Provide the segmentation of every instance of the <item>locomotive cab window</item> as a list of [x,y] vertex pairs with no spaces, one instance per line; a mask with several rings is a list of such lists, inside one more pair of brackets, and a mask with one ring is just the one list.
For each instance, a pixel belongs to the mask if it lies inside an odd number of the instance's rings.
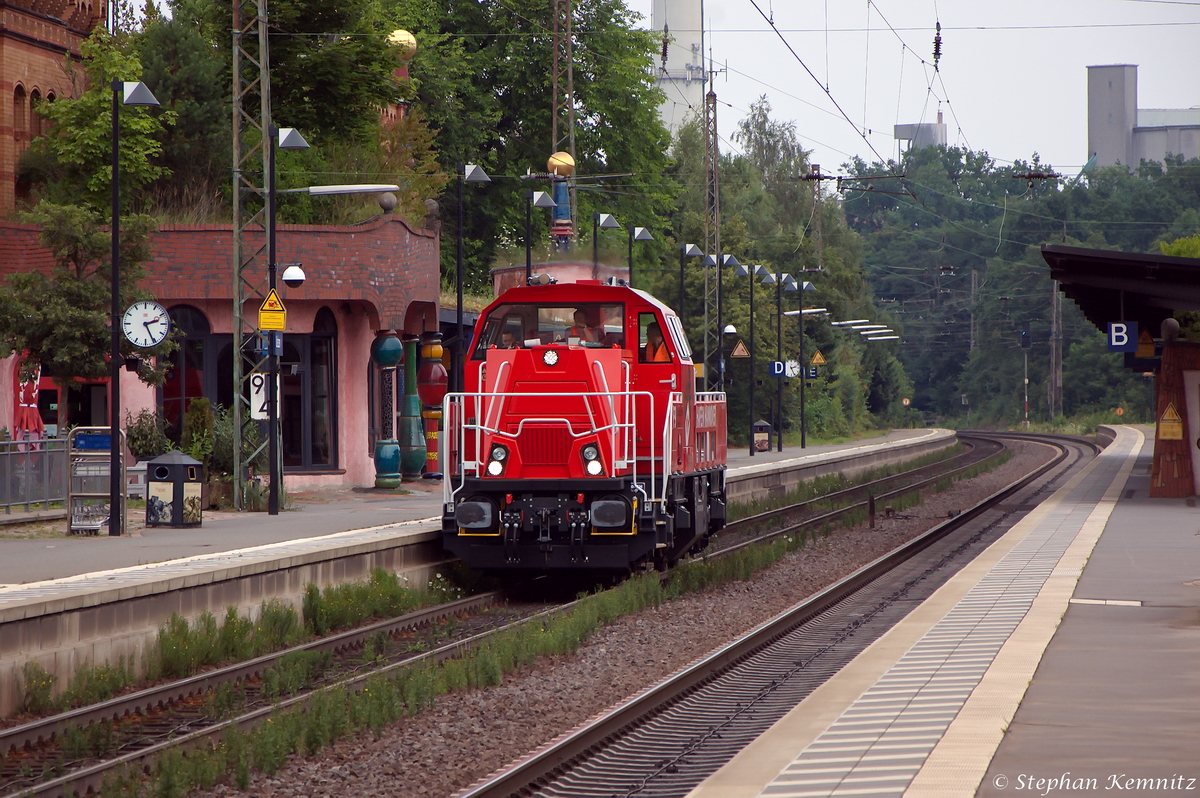
[[674,358],[659,320],[656,313],[640,313],[638,317],[639,341],[639,362],[646,363],[671,363]]
[[583,303],[573,305],[526,305],[508,304],[497,306],[488,314],[472,356],[472,360],[485,361],[487,350],[493,346],[500,348],[524,347],[557,343],[574,343],[587,347],[624,347],[624,303]]

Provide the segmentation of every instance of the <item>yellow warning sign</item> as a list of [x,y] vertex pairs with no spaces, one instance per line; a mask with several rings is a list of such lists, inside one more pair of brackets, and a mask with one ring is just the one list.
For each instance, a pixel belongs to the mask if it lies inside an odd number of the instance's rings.
[[1155,357],[1155,343],[1153,338],[1148,330],[1143,328],[1140,333],[1135,357],[1139,359],[1151,359]]
[[258,329],[274,331],[284,331],[286,327],[286,309],[275,289],[271,289],[268,295],[260,307]]
[[739,340],[731,353],[731,357],[738,358],[746,358],[750,357],[748,349],[743,341]]
[[1157,436],[1159,440],[1183,440],[1183,432],[1182,419],[1174,407],[1173,403],[1169,403],[1166,409],[1159,420]]
[[827,362],[820,351],[818,349],[813,356],[810,362],[811,365],[818,366],[826,365]]

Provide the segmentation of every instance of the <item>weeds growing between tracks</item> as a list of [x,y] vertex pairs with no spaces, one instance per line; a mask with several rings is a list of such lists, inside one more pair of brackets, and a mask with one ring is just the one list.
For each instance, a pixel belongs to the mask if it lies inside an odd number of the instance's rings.
[[[832,532],[828,523],[822,529],[783,535],[763,544],[747,547],[731,554],[688,562],[673,570],[663,582],[656,573],[637,576],[610,590],[583,597],[571,610],[503,633],[486,645],[439,664],[421,664],[370,676],[358,689],[336,686],[317,690],[306,706],[277,710],[268,721],[249,731],[228,731],[221,740],[184,755],[176,752],[160,758],[146,777],[139,771],[110,777],[102,789],[105,796],[179,795],[194,789],[208,789],[220,782],[248,788],[253,770],[274,776],[292,755],[312,754],[348,735],[369,731],[378,737],[390,723],[433,707],[440,696],[455,691],[485,688],[501,684],[505,678],[528,667],[543,657],[573,653],[603,626],[623,616],[654,607],[687,594],[746,579]],[[1009,458],[1000,455],[967,471],[972,476],[997,467]],[[907,509],[908,502],[919,503],[919,495],[915,490],[890,505]]]

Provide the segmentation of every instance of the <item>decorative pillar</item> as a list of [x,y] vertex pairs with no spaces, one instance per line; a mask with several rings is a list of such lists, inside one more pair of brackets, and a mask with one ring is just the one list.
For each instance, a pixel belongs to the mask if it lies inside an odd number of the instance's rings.
[[421,352],[422,360],[417,376],[417,391],[423,407],[422,413],[426,446],[425,479],[438,479],[442,477],[441,469],[439,465],[439,427],[443,416],[442,405],[448,386],[447,372],[442,361],[442,336],[440,332],[432,331],[423,334]]
[[396,334],[390,330],[383,330],[378,332],[371,346],[371,355],[373,362],[380,367],[380,439],[375,443],[374,459],[376,472],[375,487],[389,489],[397,488],[400,483],[400,447],[393,433],[394,408],[394,379],[396,368],[403,358],[404,348]]
[[417,381],[418,342],[420,337],[413,335],[405,335],[403,340],[404,352],[404,383],[399,416],[400,471],[404,479],[413,480],[420,478],[425,465],[426,455],[425,438],[421,422],[421,400],[416,391]]

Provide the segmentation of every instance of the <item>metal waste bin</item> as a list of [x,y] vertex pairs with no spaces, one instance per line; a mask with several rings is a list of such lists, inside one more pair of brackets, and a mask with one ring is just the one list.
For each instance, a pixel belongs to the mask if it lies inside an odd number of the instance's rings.
[[146,526],[182,528],[200,526],[202,522],[202,486],[204,478],[202,463],[179,451],[173,451],[147,462],[146,476]]
[[770,451],[771,445],[770,440],[770,436],[772,432],[772,426],[770,423],[760,419],[752,424],[754,450],[757,452],[765,452]]

